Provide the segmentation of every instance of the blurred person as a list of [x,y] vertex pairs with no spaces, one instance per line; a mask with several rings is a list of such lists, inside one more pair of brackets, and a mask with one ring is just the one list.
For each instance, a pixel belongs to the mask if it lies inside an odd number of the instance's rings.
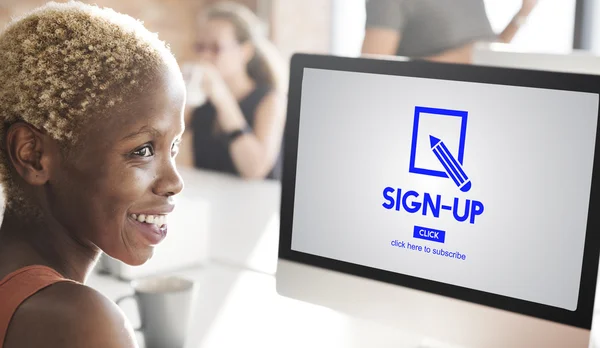
[[0,35],[0,176],[6,204],[0,232],[0,348],[44,347],[51,348],[137,348],[133,328],[115,303],[84,284],[102,252],[129,265],[139,265],[146,262],[167,233],[166,215],[174,209],[173,197],[183,189],[183,181],[176,170],[175,159],[184,124],[185,85],[177,63],[167,46],[137,20],[111,10],[72,1],[67,3],[48,3],[12,21]]
[[280,179],[282,162],[281,147],[285,121],[285,76],[283,62],[273,46],[267,39],[261,23],[254,13],[243,5],[231,2],[220,2],[206,9],[200,16],[195,47],[198,79],[191,79],[192,83],[200,84],[199,90],[206,95],[207,102],[200,106],[190,105],[186,111],[186,124],[189,130],[185,136],[184,144],[191,143],[185,147],[187,153],[183,152],[177,163],[232,174],[247,179]]
[[432,60],[442,62],[471,63],[473,47],[477,41],[496,41],[506,43],[510,43],[537,4],[538,0],[522,0],[522,5],[520,9],[503,31],[498,35],[493,31],[485,10],[484,0],[454,0],[450,1],[432,0],[366,0],[366,29],[362,49],[362,54],[389,55],[394,55]]

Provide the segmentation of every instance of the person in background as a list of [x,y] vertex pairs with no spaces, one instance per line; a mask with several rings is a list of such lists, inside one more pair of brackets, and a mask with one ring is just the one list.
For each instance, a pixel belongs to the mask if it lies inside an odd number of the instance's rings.
[[0,35],[0,175],[6,205],[0,231],[0,348],[44,347],[49,348],[136,348],[137,344],[132,326],[114,302],[84,284],[102,252],[129,265],[141,265],[152,257],[155,248],[167,235],[166,217],[174,208],[174,196],[183,189],[183,182],[176,169],[175,158],[184,127],[185,84],[176,60],[167,45],[135,19],[111,10],[72,1],[65,3],[49,3],[14,20]]
[[189,107],[186,111],[186,125],[190,128],[183,140],[192,144],[185,149],[192,152],[180,156],[179,164],[218,171],[249,179],[280,179],[282,159],[281,148],[285,122],[285,79],[283,62],[262,31],[261,23],[252,11],[240,4],[229,2],[220,2],[206,9],[200,18],[195,47],[201,79],[201,89],[208,101],[200,107]]
[[502,32],[498,36],[494,33],[486,13],[484,0],[454,0],[450,1],[430,0],[366,0],[366,29],[362,49],[362,54],[387,55],[394,55],[432,60],[441,62],[470,63],[474,44],[478,41],[497,41],[505,43],[510,43],[539,0],[523,0],[521,8]]

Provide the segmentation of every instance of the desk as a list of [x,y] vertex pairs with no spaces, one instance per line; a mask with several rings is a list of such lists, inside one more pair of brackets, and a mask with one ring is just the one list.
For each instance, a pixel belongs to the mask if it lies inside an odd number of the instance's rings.
[[[203,267],[174,273],[197,281],[197,297],[192,316],[189,336],[186,348],[258,347],[265,348],[326,347],[330,348],[387,347],[416,347],[420,340],[410,335],[399,335],[397,329],[383,327],[373,323],[352,318],[325,308],[282,297],[276,293],[274,276],[223,264],[209,263]],[[93,274],[88,281],[88,285],[98,290],[113,300],[121,296],[132,292],[127,283],[108,276]],[[140,322],[132,300],[123,304],[123,309],[135,327]],[[143,338],[139,336],[140,344],[143,348]]]
[[[188,341],[185,348],[259,347],[263,348],[278,347],[294,348],[315,347],[339,348],[377,347],[412,348],[419,347],[421,337],[405,333],[399,333],[397,329],[358,319],[318,306],[279,296],[275,289],[275,276],[229,265],[212,262],[203,267],[176,272],[175,274],[197,281],[197,297],[192,316]],[[120,296],[132,293],[127,282],[119,281],[111,277],[93,274],[87,284],[114,300]],[[123,310],[136,327],[139,321],[134,303],[126,302],[123,306]],[[593,348],[599,347],[597,321],[596,319],[592,331]],[[143,337],[139,336],[140,346],[143,347]]]

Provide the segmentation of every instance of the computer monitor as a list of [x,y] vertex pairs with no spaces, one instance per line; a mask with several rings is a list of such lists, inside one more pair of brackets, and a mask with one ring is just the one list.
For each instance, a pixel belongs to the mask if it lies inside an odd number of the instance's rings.
[[496,43],[478,43],[474,48],[472,57],[473,63],[477,65],[538,70],[574,73],[600,75],[600,57],[588,51],[578,50],[573,50],[569,52],[560,53],[556,52],[543,52],[529,51],[522,48],[516,48],[508,44]]
[[600,246],[598,231],[600,220],[600,169],[598,141],[600,77],[594,76],[413,61],[409,62],[299,54],[292,58],[282,188],[277,290],[281,295],[332,308],[355,316],[379,321],[407,332],[450,344],[471,347],[589,347]]

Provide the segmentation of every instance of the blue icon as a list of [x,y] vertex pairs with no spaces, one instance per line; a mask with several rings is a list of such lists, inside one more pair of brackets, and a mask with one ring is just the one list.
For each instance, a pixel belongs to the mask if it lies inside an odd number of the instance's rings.
[[442,140],[430,135],[430,139],[431,149],[445,169],[448,176],[452,178],[452,179],[462,192],[466,192],[470,190],[471,186],[471,182],[465,173],[462,167],[450,152]]
[[[462,192],[467,192],[471,189],[472,185],[463,168],[463,162],[465,147],[466,131],[468,111],[433,108],[417,106],[415,109],[409,172],[423,175],[450,178]],[[425,114],[444,117],[456,117],[460,123],[460,134],[457,134],[458,144],[458,148],[456,156],[452,154],[440,137],[433,134],[437,129],[428,132],[428,144],[432,152],[442,166],[444,170],[428,168],[421,168],[416,166],[417,142],[419,135],[419,125],[421,118],[421,114]]]
[[418,226],[414,226],[413,238],[421,239],[435,242],[444,243],[445,241],[445,231],[439,230]]

